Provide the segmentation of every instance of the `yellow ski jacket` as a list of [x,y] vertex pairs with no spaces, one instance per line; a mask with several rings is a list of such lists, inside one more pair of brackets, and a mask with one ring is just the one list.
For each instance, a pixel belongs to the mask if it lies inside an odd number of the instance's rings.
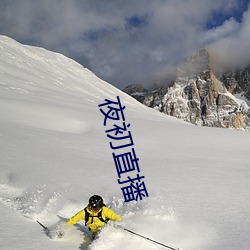
[[[86,224],[92,233],[94,233],[104,226],[106,223],[102,221],[98,218],[98,214],[102,211],[101,216],[104,221],[105,221],[109,220],[121,222],[121,217],[109,208],[105,206],[103,206],[98,212],[94,212],[89,209],[88,207],[86,208],[88,213],[89,213],[89,218]],[[83,209],[73,216],[67,221],[67,225],[68,224],[74,225],[75,224],[81,220],[85,220],[85,213],[84,209]]]

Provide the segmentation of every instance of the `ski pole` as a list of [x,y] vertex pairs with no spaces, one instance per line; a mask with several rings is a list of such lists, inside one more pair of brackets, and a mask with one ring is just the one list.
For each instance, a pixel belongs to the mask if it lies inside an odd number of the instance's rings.
[[43,230],[48,230],[48,228],[42,224],[42,223],[37,220],[37,223],[43,227],[45,229]]
[[138,236],[143,238],[147,240],[155,243],[162,246],[172,250],[181,250],[178,248],[174,248],[166,245],[157,241],[153,240],[149,238],[134,232],[128,229],[124,228],[121,228],[124,230],[130,233]]

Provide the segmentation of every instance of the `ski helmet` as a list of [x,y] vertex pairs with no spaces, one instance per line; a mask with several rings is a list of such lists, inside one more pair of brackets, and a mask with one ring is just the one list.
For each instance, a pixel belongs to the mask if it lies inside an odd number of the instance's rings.
[[90,197],[89,201],[89,205],[91,209],[95,210],[99,210],[104,205],[102,197],[98,195],[94,195]]

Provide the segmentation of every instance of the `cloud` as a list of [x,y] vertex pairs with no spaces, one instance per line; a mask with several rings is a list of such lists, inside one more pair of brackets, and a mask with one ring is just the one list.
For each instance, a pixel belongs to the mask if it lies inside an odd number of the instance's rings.
[[[168,72],[183,59],[199,49],[212,44],[213,50],[219,53],[224,46],[229,48],[234,47],[238,44],[242,44],[242,51],[248,48],[245,39],[249,39],[249,15],[247,11],[241,22],[232,15],[242,7],[237,0],[199,0],[182,0],[178,1],[172,0],[125,0],[74,0],[70,1],[64,0],[51,0],[37,1],[29,0],[15,1],[1,0],[0,5],[0,33],[7,35],[21,42],[41,46],[64,54],[76,60],[105,80],[121,88],[131,83],[142,83],[147,86],[151,85],[155,82],[164,80]],[[214,18],[220,15],[225,19],[221,24]],[[208,29],[208,23],[214,24],[212,29]],[[222,56],[225,56],[221,51]]]
[[203,44],[210,44],[214,42],[218,41],[226,37],[230,36],[238,31],[240,27],[240,25],[233,17],[228,20],[224,21],[224,23],[220,26],[216,26],[218,27],[208,30],[204,31],[204,32],[200,39],[200,43]]
[[[210,44],[210,51],[214,54],[215,59],[218,63],[223,65],[226,67],[236,67],[234,66],[242,67],[246,66],[250,64],[250,58],[249,54],[250,48],[250,9],[244,13],[241,23],[238,23],[236,28],[220,39],[216,39],[213,43]],[[220,29],[226,29],[227,24],[224,24]]]

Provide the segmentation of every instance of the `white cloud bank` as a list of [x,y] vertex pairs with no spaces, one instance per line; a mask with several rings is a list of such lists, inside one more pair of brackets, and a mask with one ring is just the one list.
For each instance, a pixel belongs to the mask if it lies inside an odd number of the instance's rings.
[[[0,33],[14,38],[21,42],[38,45],[56,51],[61,52],[75,59],[104,79],[121,88],[130,83],[142,83],[148,85],[165,75],[165,70],[170,68],[187,56],[199,49],[211,45],[214,50],[224,62],[231,62],[233,58],[239,58],[240,62],[246,63],[248,58],[250,31],[249,19],[250,12],[247,8],[247,1],[227,0],[216,1],[218,0],[204,1],[189,0],[181,1],[165,0],[124,1],[120,0],[114,1],[88,0],[82,1],[76,0],[72,1],[62,0],[33,1],[29,0],[17,1],[4,1],[0,2]],[[214,28],[207,28],[209,23],[214,23]],[[241,20],[241,14],[245,12]],[[220,19],[224,22],[219,23]]]

